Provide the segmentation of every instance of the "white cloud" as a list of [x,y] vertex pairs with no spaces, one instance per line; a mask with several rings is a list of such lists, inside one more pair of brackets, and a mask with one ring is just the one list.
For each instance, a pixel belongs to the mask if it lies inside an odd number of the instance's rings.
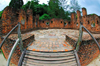
[[39,3],[42,4],[43,3],[48,4],[48,1],[50,0],[39,0]]
[[5,7],[9,5],[10,0],[0,0],[0,11],[4,9]]
[[[41,4],[46,3],[44,4],[48,4],[48,1],[50,0],[39,0],[40,5]],[[24,2],[25,5],[28,1],[32,1],[30,0],[23,0]]]

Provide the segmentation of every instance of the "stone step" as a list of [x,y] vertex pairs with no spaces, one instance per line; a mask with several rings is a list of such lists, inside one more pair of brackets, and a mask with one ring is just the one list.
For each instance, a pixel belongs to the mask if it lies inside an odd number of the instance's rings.
[[26,55],[30,55],[39,56],[52,57],[56,57],[69,56],[73,56],[74,55],[73,51],[67,52],[40,52],[30,51],[26,51]]
[[75,58],[75,56],[74,55],[70,56],[60,57],[56,56],[58,57],[50,57],[52,56],[48,57],[44,57],[31,55],[25,55],[25,58],[28,58],[38,60],[49,60],[47,61],[54,60],[52,61],[56,60],[54,61],[59,60],[57,61],[62,60],[67,60]]
[[22,63],[22,66],[77,66],[77,64],[75,56],[73,52],[74,51],[62,52],[44,52],[36,51],[32,51],[28,50],[27,52],[26,50],[26,53]]
[[42,64],[38,63],[34,63],[30,62],[29,63],[23,62],[23,65],[21,66],[77,66],[77,65],[76,61],[73,61],[69,63],[65,63],[55,64],[48,64],[40,63]]
[[61,60],[55,61],[51,60],[53,61],[45,60],[47,61],[39,60],[32,59],[26,58],[24,58],[23,63],[28,64],[26,63],[31,64],[37,63],[42,64],[61,64],[65,63],[72,64],[69,62],[71,62],[75,61],[74,64],[76,64],[76,61],[75,58],[68,60]]

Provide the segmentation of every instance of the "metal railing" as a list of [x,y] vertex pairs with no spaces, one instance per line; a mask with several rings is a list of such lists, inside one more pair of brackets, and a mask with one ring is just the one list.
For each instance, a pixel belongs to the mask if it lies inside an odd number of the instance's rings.
[[9,66],[12,55],[14,52],[18,44],[22,53],[24,49],[23,46],[21,35],[20,27],[20,23],[18,23],[6,36],[3,40],[1,44],[0,45],[0,50],[3,45],[5,41],[12,32],[18,27],[18,38],[15,43],[10,52],[7,62],[7,66]]
[[83,29],[85,29],[89,35],[90,35],[97,45],[100,51],[100,47],[97,41],[87,29],[83,26],[81,22],[80,23],[79,36],[78,41],[76,45],[76,51],[78,52],[80,46],[82,42]]

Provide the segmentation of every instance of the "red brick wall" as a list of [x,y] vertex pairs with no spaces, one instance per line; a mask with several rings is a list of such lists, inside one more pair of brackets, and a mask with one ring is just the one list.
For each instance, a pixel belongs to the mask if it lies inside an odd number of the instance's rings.
[[[71,28],[71,22],[66,20],[53,18],[54,19],[47,20],[43,20],[39,21],[39,28]],[[48,21],[49,24],[48,25],[46,24]],[[64,25],[64,23],[67,23],[67,25]]]
[[87,14],[86,8],[82,8],[83,17],[84,16],[88,15]]
[[[99,28],[100,24],[100,17],[94,14],[92,15],[87,15],[87,12],[85,8],[82,8],[82,10],[83,16],[80,16],[80,11],[77,11],[77,20],[75,17],[75,13],[72,13],[71,16],[71,23],[73,23],[73,28],[75,29],[79,29],[80,25],[80,21],[81,22],[83,23],[83,27],[84,26],[91,32],[96,33],[100,33],[100,28],[99,30],[100,26]],[[92,25],[94,22],[95,24],[95,26],[93,28]]]
[[[19,21],[21,24],[21,30],[23,31],[27,31],[28,30],[33,29],[34,24],[33,23],[33,14],[31,9],[28,9],[26,13],[23,9],[21,9],[17,11],[16,11],[10,7],[8,5],[4,10],[2,16],[2,32],[3,34],[7,34],[14,26],[18,24]],[[24,22],[22,25],[22,20]]]
[[27,16],[28,14],[27,19],[28,19],[26,27],[27,25],[28,28],[26,29],[33,29],[33,13],[31,9],[28,9],[27,12]]
[[[77,16],[76,18],[76,13],[71,13],[71,21],[64,20],[62,19],[58,19],[54,18],[49,20],[45,20],[39,21],[39,15],[36,15],[34,18],[33,15],[32,10],[30,9],[28,9],[26,13],[23,9],[17,10],[19,11],[14,11],[14,9],[13,9],[8,6],[4,9],[2,16],[2,33],[5,34],[7,34],[19,21],[21,24],[21,30],[23,31],[27,31],[32,29],[41,28],[68,28],[79,29],[80,25],[80,22],[82,22],[85,27],[90,31],[96,33],[100,33],[100,26],[99,28],[100,24],[100,20],[99,16],[95,15],[96,14],[92,15],[87,15],[87,12],[85,8],[82,8],[83,17],[82,15],[81,17],[80,11],[77,11]],[[90,24],[95,23],[95,27],[90,26],[92,25]],[[22,21],[25,21],[25,24],[22,24]],[[49,22],[49,25],[45,24],[48,22]],[[64,25],[64,22],[68,24],[66,25]]]

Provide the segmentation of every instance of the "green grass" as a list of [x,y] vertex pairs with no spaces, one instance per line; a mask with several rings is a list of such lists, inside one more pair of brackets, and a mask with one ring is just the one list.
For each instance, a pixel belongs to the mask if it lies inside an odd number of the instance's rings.
[[6,59],[2,50],[1,48],[0,53],[2,53],[5,59]]

